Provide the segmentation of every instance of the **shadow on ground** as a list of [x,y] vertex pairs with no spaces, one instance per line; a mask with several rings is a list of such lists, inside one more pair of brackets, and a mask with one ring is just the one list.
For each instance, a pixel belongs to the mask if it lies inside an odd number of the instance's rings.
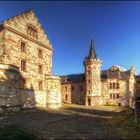
[[121,112],[116,112],[116,108],[111,107],[107,107],[101,108],[103,107],[93,108],[86,108],[85,106],[79,105],[71,105],[67,106],[67,105],[65,106],[59,110],[48,110],[44,111],[39,110],[25,111],[20,113],[7,116],[4,116],[0,117],[0,124],[1,126],[6,125],[16,125],[28,130],[33,131],[38,135],[38,138],[43,139],[55,138],[68,139],[98,139],[106,139],[125,138],[118,128],[119,127],[115,125],[113,120],[118,117],[123,113]]

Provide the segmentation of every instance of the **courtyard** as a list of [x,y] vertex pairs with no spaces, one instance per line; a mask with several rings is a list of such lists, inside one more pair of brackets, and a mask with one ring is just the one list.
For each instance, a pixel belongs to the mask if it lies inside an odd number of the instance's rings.
[[[12,114],[7,116],[1,116],[0,119],[0,126],[2,127],[7,126],[11,127],[10,130],[14,131],[15,126],[19,128],[21,128],[33,134],[34,134],[35,138],[40,139],[77,139],[75,138],[84,139],[99,139],[103,138],[110,139],[115,139],[119,138],[123,139],[128,138],[140,138],[140,125],[138,124],[134,124],[132,116],[132,112],[128,109],[124,109],[120,107],[114,106],[110,106],[90,107],[86,107],[83,105],[77,105],[73,104],[73,105],[68,104],[63,106],[64,107],[59,110],[48,110],[44,111],[38,110],[27,110],[16,114]],[[6,135],[12,135],[12,133],[8,134],[6,131]],[[0,138],[6,138],[6,136],[2,135],[3,137]],[[13,139],[17,139],[14,136]],[[18,137],[17,133],[15,136]],[[1,137],[1,133],[0,131],[0,135]]]

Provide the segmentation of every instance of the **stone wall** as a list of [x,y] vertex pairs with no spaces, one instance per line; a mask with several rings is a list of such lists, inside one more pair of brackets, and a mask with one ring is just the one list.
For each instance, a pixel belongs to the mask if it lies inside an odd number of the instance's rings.
[[101,91],[101,66],[102,62],[98,59],[92,58],[88,59],[89,60],[85,59],[84,63],[85,68],[85,72],[86,82],[85,80],[86,88],[86,95],[85,99],[86,97],[85,102],[86,106],[91,106],[100,105],[102,104]]
[[61,80],[59,76],[46,76],[46,83],[45,83],[47,87],[47,95],[46,104],[47,108],[55,108],[53,109],[60,107],[61,107],[61,97],[62,99],[61,94]]
[[[5,53],[3,54],[5,59],[4,60],[5,64],[11,64],[16,66],[20,68],[20,62],[21,60],[25,60],[27,64],[26,72],[22,71],[21,72],[21,73],[24,77],[28,79],[28,82],[27,84],[29,87],[32,82],[35,90],[38,90],[38,81],[41,80],[45,80],[45,76],[43,75],[51,75],[52,73],[52,51],[42,47],[35,43],[16,34],[9,31],[6,31],[5,36]],[[21,52],[20,45],[23,40],[26,44],[26,53]],[[43,52],[43,58],[41,59],[38,58],[38,49],[41,49]],[[38,73],[38,66],[41,65],[43,66],[43,73],[41,74]],[[13,42],[11,40],[12,38]]]
[[135,86],[135,95],[136,97],[140,97],[140,76],[136,76],[135,81],[136,79]]
[[[34,90],[38,90],[38,81],[40,81],[40,80],[44,82],[45,78],[45,75],[52,75],[52,47],[40,24],[39,24],[38,20],[35,15],[32,11],[29,11],[8,20],[7,20],[3,23],[3,27],[0,33],[0,62],[4,63],[5,64],[15,65],[15,66],[19,67],[20,72],[25,79],[27,79],[27,89],[28,87],[29,89],[32,84],[34,86]],[[33,37],[27,33],[27,27],[29,23],[34,26],[36,27],[37,33],[37,38]],[[25,60],[27,64],[26,71],[21,71],[21,60]],[[21,52],[21,42],[25,42],[25,52]],[[39,64],[40,65],[44,68],[42,68],[43,72],[42,74],[39,74],[38,69]],[[38,53],[38,49],[42,50],[42,58],[39,58]]]
[[[85,102],[85,92],[86,94],[85,87],[85,82],[80,82],[78,83],[71,83],[61,84],[62,102],[63,101],[65,103],[73,103],[84,104]],[[81,89],[82,86],[82,91]]]
[[[124,105],[122,106],[128,105],[128,96],[127,98],[128,94],[127,96],[128,90],[128,79],[122,79],[116,78],[118,79],[113,78],[115,79],[108,79],[104,81],[102,81],[102,94],[104,102],[104,104],[109,105]],[[117,89],[110,89],[110,83],[114,83],[112,82],[117,83],[118,81],[119,85],[119,88]],[[119,94],[119,98],[114,98],[114,99],[112,98],[111,100],[110,95],[111,94]]]
[[5,113],[16,112],[20,110],[21,109],[21,105],[20,103],[18,90],[19,88],[19,83],[18,81],[20,77],[20,73],[18,72],[18,68],[14,66],[8,65],[0,64],[0,113]]
[[72,100],[71,95],[72,97],[71,92],[71,84],[69,83],[65,83],[67,84],[61,84],[61,89],[62,97],[62,101],[65,103],[72,103]]
[[[42,108],[46,109],[47,107],[52,108],[59,108],[61,105],[61,97],[60,78],[56,76],[52,76],[52,46],[50,42],[32,10],[27,12],[26,12],[4,21],[2,26],[0,26],[0,61],[2,65],[0,65],[1,74],[0,81],[3,81],[3,77],[5,78],[3,84],[0,85],[0,89],[1,103],[6,105],[10,102],[11,106],[19,106],[22,108]],[[28,24],[34,27],[36,31],[36,37],[32,34],[28,34]],[[26,66],[25,70],[21,69],[21,60],[23,60],[26,62]],[[24,88],[21,86],[20,79],[25,79],[26,83]],[[22,51],[21,46],[23,42],[25,45],[25,51]],[[39,72],[39,65],[43,66],[42,67],[42,73]],[[39,84],[40,80],[42,83],[42,88],[39,88]],[[42,57],[39,57],[39,49],[42,53]],[[14,80],[10,80],[11,76],[15,78]],[[9,73],[4,73],[5,69]],[[16,68],[18,70],[13,70]],[[11,94],[13,95],[11,99]],[[4,68],[1,66],[4,65]],[[12,66],[12,71],[11,69]]]

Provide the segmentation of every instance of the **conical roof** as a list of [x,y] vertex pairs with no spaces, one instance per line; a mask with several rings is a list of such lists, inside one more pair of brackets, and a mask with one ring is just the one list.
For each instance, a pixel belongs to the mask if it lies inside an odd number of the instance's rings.
[[88,58],[96,58],[97,59],[94,46],[93,39],[91,39],[90,49]]

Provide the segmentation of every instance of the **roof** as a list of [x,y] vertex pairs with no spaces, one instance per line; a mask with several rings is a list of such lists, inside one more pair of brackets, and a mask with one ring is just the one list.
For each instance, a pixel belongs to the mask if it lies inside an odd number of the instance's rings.
[[[26,30],[24,28],[27,28],[27,24],[28,26],[31,22],[32,26],[34,26],[37,30],[38,34],[40,34],[37,39],[34,38],[34,41],[40,45],[41,45],[51,50],[52,50],[52,45],[46,34],[44,29],[43,29],[41,24],[34,11],[32,10],[28,10],[26,11],[25,11],[21,13],[9,18],[4,20],[0,25],[0,31],[4,29],[4,28],[8,28],[7,29],[20,35],[25,35],[23,36],[27,38],[27,39],[33,39],[32,37],[30,38],[30,35],[25,34]],[[20,27],[22,21],[23,25],[23,28],[21,28]],[[16,26],[13,26],[13,22],[14,22]],[[26,35],[28,36],[24,36]]]
[[111,66],[110,70],[115,70],[124,71],[122,72],[127,71],[126,69],[118,65],[115,65]]
[[101,73],[101,79],[107,78],[107,70],[102,70]]
[[77,83],[85,81],[85,74],[83,73],[79,74],[74,74],[61,76],[61,83]]
[[34,13],[34,11],[30,9],[31,10],[27,10],[16,15],[6,19],[0,22],[0,24],[4,24],[5,21],[8,21],[14,18],[22,15],[28,13]]
[[94,46],[93,39],[91,39],[90,50],[88,58],[96,58],[97,60],[95,50]]
[[122,72],[123,71],[120,72],[121,78],[126,78],[130,76],[130,70],[129,70]]
[[[84,82],[85,80],[85,73],[82,73],[78,74],[74,74],[61,76],[61,83],[75,83]],[[128,78],[130,75],[130,70],[123,71],[125,70],[123,69],[121,69],[123,68],[118,66],[120,70],[120,78]],[[110,69],[106,70],[102,70],[101,73],[101,80],[106,79],[107,79],[108,75],[108,72]]]

